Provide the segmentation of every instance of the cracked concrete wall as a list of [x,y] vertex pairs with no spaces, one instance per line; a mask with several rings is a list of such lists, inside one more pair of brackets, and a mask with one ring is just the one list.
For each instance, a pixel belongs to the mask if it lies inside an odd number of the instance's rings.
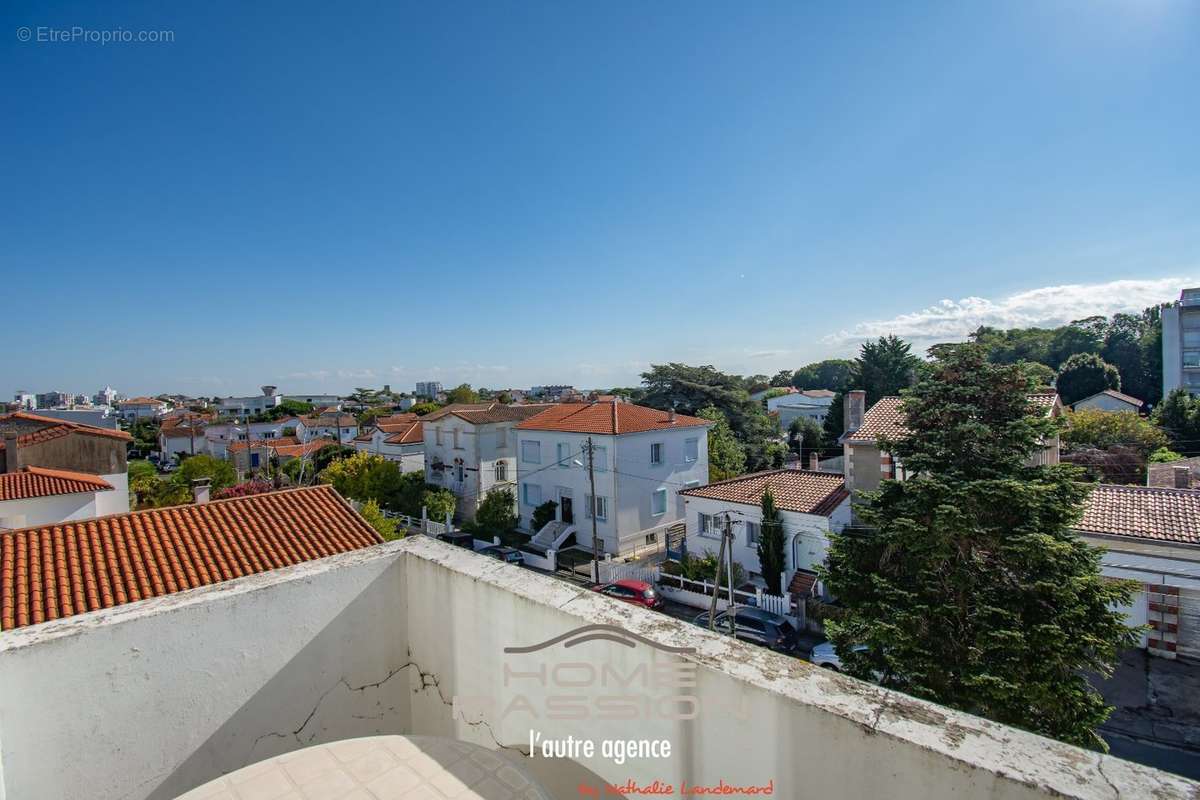
[[[674,751],[668,759],[633,759],[620,766],[602,757],[526,762],[557,796],[578,796],[577,782],[624,784],[631,779],[644,786],[656,780],[672,783],[752,785],[773,781],[777,796],[842,798],[885,797],[893,800],[980,797],[1001,799],[1151,797],[1200,799],[1199,784],[1107,756],[1102,756],[892,692],[641,609],[422,537],[409,543],[405,582],[410,657],[421,669],[409,675],[413,732],[453,737],[516,752],[527,748],[531,728],[553,738],[668,739]],[[669,719],[660,709],[628,719],[600,718],[598,698],[634,694],[660,698],[668,693],[638,684],[556,685],[551,671],[547,680],[515,678],[505,685],[504,669],[528,673],[573,662],[614,665],[621,677],[663,658],[696,664],[696,688],[678,691],[699,698],[696,720]],[[612,624],[660,645],[695,648],[694,655],[666,655],[641,641],[630,647],[600,639],[565,648],[563,643],[535,654],[504,654],[504,647],[534,645],[587,624]],[[587,706],[587,719],[551,719],[550,695],[570,698],[569,709]],[[577,684],[584,673],[575,667],[560,674],[563,684]]]
[[[305,745],[379,733],[447,735],[520,754],[532,728],[554,737],[670,739],[671,758],[633,760],[621,765],[597,758],[525,761],[555,796],[577,796],[577,782],[773,782],[777,796],[922,798],[985,797],[998,799],[1140,797],[1200,799],[1200,785],[1153,770],[1092,753],[874,687],[555,580],[424,537],[414,537],[301,566],[0,634],[0,800],[165,800],[225,772]],[[652,659],[652,645],[695,648],[694,654],[657,656],[694,665],[701,714],[686,722],[655,714],[646,719],[548,719],[545,694],[525,682],[504,688],[505,647],[537,644],[584,624],[611,624],[643,638],[633,648],[598,639],[560,650],[553,659],[614,665],[623,676]],[[567,689],[595,710],[597,697],[624,690],[603,687]],[[519,689],[539,715],[501,712]],[[508,660],[511,669],[535,670],[540,657],[527,654]]]
[[272,573],[8,633],[0,638],[0,800],[79,800],[165,800],[235,768],[306,745],[371,734],[404,732],[409,726],[405,609],[400,592],[402,561],[394,547],[382,546]]

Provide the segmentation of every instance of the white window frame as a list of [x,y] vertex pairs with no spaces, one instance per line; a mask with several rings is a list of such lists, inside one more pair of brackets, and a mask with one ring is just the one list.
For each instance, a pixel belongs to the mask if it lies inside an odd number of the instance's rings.
[[653,442],[650,446],[650,464],[653,466],[658,466],[664,464],[664,444],[661,442]]
[[496,431],[496,438],[495,447],[498,449],[505,449],[507,445],[507,436],[508,432],[507,429],[501,428]]
[[716,515],[699,513],[697,525],[698,529],[698,535],[704,538],[718,539],[722,537],[718,531]]
[[559,441],[556,445],[556,460],[559,468],[565,469],[570,467],[570,447],[569,443]]
[[507,465],[506,461],[500,460],[495,462],[494,468],[495,480],[496,483],[503,483],[507,482]]
[[[541,493],[541,485],[533,483],[524,483],[522,486],[522,502],[526,505],[535,508],[542,504]],[[536,490],[537,498],[536,502],[530,499],[531,490]]]
[[[522,440],[520,443],[520,453],[522,462],[532,464],[541,464],[540,449],[540,440]],[[534,458],[529,458],[531,454]]]
[[699,438],[687,438],[684,443],[684,462],[691,463],[698,461],[699,443]]
[[593,449],[592,457],[594,465],[594,471],[599,472],[607,472],[607,446],[595,446],[594,444]]
[[606,521],[608,518],[608,498],[605,496],[598,496],[594,498],[590,494],[585,496],[585,518],[590,519],[592,515],[593,506],[597,508],[597,521]]
[[443,433],[441,428],[437,427],[435,430],[435,443],[438,447],[443,445]]
[[[651,516],[658,517],[666,514],[668,503],[668,493],[666,488],[661,488],[654,491],[651,495]],[[655,507],[658,501],[661,498],[662,509],[657,511]]]
[[758,543],[761,539],[761,524],[747,520],[745,523],[746,539],[746,543],[748,547],[757,547]]

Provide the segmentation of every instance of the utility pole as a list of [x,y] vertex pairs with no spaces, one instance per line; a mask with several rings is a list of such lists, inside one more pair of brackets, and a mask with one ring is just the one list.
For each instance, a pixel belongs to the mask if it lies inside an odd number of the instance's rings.
[[591,517],[592,527],[593,573],[593,583],[599,583],[598,541],[597,524],[597,502],[595,490],[594,465],[594,448],[592,439],[589,435],[587,440],[589,483],[591,495],[589,512]]
[[721,573],[723,566],[726,570],[728,598],[726,615],[729,625],[729,635],[735,635],[736,615],[733,580],[733,554],[732,517],[730,513],[726,511],[724,528],[716,564],[716,571],[714,577],[714,591],[710,602],[709,623],[709,629],[715,631],[716,608],[721,585]]

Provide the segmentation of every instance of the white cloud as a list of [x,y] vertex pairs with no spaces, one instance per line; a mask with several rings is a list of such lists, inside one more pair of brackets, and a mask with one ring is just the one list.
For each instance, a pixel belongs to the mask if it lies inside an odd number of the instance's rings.
[[824,337],[825,343],[846,344],[892,334],[908,340],[943,340],[961,339],[981,325],[1001,328],[1024,327],[1052,327],[1090,316],[1139,311],[1147,307],[1177,298],[1181,288],[1196,284],[1195,278],[1172,277],[1146,280],[1120,280],[1094,284],[1072,284],[1040,288],[1017,293],[998,300],[970,296],[956,301],[947,299],[924,309],[887,319],[859,322],[853,328]]

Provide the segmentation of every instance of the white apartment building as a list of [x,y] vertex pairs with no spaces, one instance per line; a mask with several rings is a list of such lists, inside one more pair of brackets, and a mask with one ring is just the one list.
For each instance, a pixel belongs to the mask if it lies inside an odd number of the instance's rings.
[[1164,397],[1176,388],[1185,388],[1192,394],[1200,393],[1200,288],[1188,288],[1182,290],[1179,301],[1162,307],[1161,322],[1162,326],[1163,380],[1163,393]]
[[238,397],[226,397],[220,399],[217,407],[218,413],[224,416],[252,416],[263,413],[279,405],[283,399],[283,395],[277,394],[274,386],[264,386],[261,395]]
[[431,399],[435,398],[443,391],[443,387],[441,383],[437,381],[425,381],[421,382],[416,382],[414,394],[418,397]]
[[464,520],[473,519],[480,503],[489,491],[496,487],[515,489],[517,470],[517,447],[514,429],[517,424],[551,408],[546,405],[507,406],[496,403],[452,404],[422,418],[426,479],[428,483],[449,489],[457,498],[457,516]]
[[[591,550],[591,512],[595,508],[599,548],[606,554],[622,555],[665,540],[665,529],[684,518],[683,490],[708,483],[707,420],[662,411],[615,400],[559,404],[517,425],[519,504],[520,524],[529,529],[535,508],[547,501],[556,502],[556,522],[535,533],[533,545],[557,549],[575,544]],[[595,501],[590,487],[587,446],[589,437],[594,448]]]

